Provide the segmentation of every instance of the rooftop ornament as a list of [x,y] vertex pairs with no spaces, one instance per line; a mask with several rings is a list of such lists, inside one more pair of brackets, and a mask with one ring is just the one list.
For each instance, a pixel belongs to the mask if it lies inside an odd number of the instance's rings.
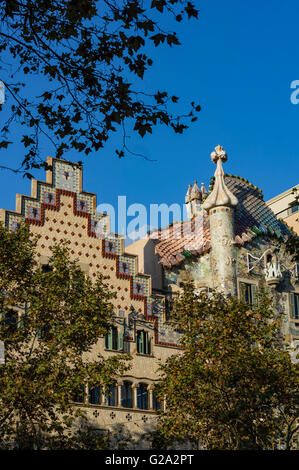
[[221,206],[225,206],[233,208],[237,206],[238,200],[227,187],[224,180],[224,173],[222,163],[227,161],[227,155],[222,146],[218,145],[215,149],[211,154],[211,159],[217,166],[215,173],[215,181],[212,193],[208,196],[203,205],[203,208],[208,211],[213,208]]

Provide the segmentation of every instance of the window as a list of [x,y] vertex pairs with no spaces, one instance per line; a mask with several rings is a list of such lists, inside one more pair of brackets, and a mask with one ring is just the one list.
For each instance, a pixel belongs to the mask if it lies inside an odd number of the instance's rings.
[[50,326],[48,322],[47,322],[40,328],[39,329],[37,335],[38,339],[43,340],[51,339],[50,338]]
[[132,400],[132,386],[131,382],[125,381],[124,382],[121,388],[121,404],[123,407],[132,408],[133,405]]
[[151,352],[149,334],[148,336],[148,332],[141,330],[139,331],[137,331],[137,352],[141,354],[148,354],[148,356]]
[[112,327],[110,331],[106,334],[105,341],[105,345],[106,349],[112,350],[116,350],[118,351],[123,350],[123,333],[122,329],[119,329],[115,327]]
[[43,264],[42,267],[42,272],[44,273],[48,273],[52,271],[53,271],[53,267],[48,264]]
[[288,208],[287,214],[290,215],[298,211],[299,209],[299,205],[297,204],[292,205],[289,209]]
[[105,397],[105,405],[110,406],[116,406],[116,386],[112,385],[106,390]]
[[148,409],[148,395],[147,384],[140,383],[137,389],[137,407],[140,409]]
[[4,316],[4,322],[5,326],[9,328],[9,330],[13,331],[17,329],[18,323],[18,314],[15,310],[11,309],[7,311]]
[[289,294],[290,304],[290,317],[294,319],[299,320],[299,293],[291,293]]
[[101,393],[99,385],[94,387],[89,389],[89,403],[92,404],[100,404],[101,400]]
[[256,305],[257,303],[257,299],[256,295],[257,291],[257,287],[255,284],[251,284],[243,282],[239,282],[240,294],[240,299],[252,305]]

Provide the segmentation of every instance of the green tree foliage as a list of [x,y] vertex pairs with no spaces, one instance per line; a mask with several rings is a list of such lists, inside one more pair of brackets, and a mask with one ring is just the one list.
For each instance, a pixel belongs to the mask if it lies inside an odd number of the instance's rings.
[[37,262],[36,249],[37,239],[30,237],[28,227],[24,225],[14,233],[0,225],[0,296],[1,306],[0,339],[5,345],[5,365],[0,365],[0,440],[2,448],[15,446],[21,449],[66,448],[103,448],[108,443],[86,426],[75,432],[73,425],[85,422],[84,406],[73,405],[74,397],[82,395],[82,389],[86,383],[107,386],[128,367],[127,356],[118,355],[108,359],[98,356],[94,348],[100,336],[107,332],[112,322],[112,308],[111,300],[115,294],[108,291],[104,278],[99,275],[94,282],[80,270],[76,262],[70,260],[67,245],[54,247],[46,271]]
[[299,236],[294,233],[294,234],[291,235],[286,242],[286,244],[287,252],[292,255],[292,261],[299,263]]
[[286,347],[282,347],[282,339],[280,333],[280,319],[276,316],[270,300],[264,293],[259,295],[259,306],[253,307],[235,298],[226,298],[215,292],[212,297],[206,294],[196,295],[192,283],[185,286],[183,293],[176,303],[172,313],[173,326],[183,331],[182,342],[184,353],[170,357],[161,368],[162,380],[159,386],[159,398],[166,397],[166,411],[161,413],[156,438],[167,444],[175,440],[186,439],[205,449],[272,449],[279,445],[285,449],[289,449],[293,438],[298,429],[295,422],[298,417],[298,367],[292,363]]
[[[151,90],[147,93],[139,93],[137,78],[143,79],[145,73],[153,65],[152,49],[164,45],[172,47],[180,44],[177,34],[167,29],[167,23],[198,17],[198,11],[192,1],[182,0],[153,0],[146,2],[139,0],[45,0],[28,1],[24,0],[0,0],[0,15],[2,26],[0,33],[0,50],[3,60],[1,66],[1,79],[5,84],[7,96],[11,102],[10,114],[3,126],[0,148],[6,149],[10,143],[9,130],[14,122],[20,123],[23,129],[29,128],[22,136],[22,142],[27,151],[23,161],[23,169],[30,178],[29,169],[46,165],[39,158],[39,140],[46,136],[52,141],[58,158],[70,148],[86,154],[101,149],[111,133],[121,127],[123,134],[123,147],[115,152],[121,158],[127,149],[125,124],[128,120],[132,128],[142,136],[152,132],[154,126],[161,124],[171,127],[176,133],[182,133],[190,121],[196,121],[200,106],[192,102],[190,109],[183,115],[172,114],[171,108],[178,102],[178,97],[169,95],[165,90]],[[44,88],[37,96],[28,96],[26,86],[34,75],[39,77],[39,87]]]

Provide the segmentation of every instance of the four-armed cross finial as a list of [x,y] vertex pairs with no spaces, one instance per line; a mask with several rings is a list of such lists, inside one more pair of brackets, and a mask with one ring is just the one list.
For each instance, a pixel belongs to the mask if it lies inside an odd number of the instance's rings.
[[225,162],[227,161],[227,153],[224,151],[222,146],[218,145],[219,146],[215,147],[215,152],[214,150],[211,154],[211,159],[215,164],[219,159]]

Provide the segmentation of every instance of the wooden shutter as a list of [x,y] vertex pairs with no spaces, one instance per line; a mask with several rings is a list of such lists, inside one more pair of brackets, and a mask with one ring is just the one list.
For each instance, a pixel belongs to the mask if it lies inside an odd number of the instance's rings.
[[254,284],[252,284],[251,287],[251,302],[253,306],[256,306],[257,304],[257,286]]
[[24,326],[24,314],[22,315],[19,314],[18,317],[18,324],[17,322],[18,328],[23,328]]
[[290,293],[289,296],[290,312],[290,316],[293,318],[295,318],[295,297],[294,293]]
[[240,296],[240,300],[241,300],[245,301],[246,299],[246,284],[244,282],[240,282],[239,284]]
[[106,334],[106,348],[108,349],[112,349],[112,329],[110,329],[109,333]]
[[145,354],[150,354],[150,340],[149,336],[147,332],[144,333],[145,337]]
[[118,330],[117,345],[117,349],[119,350],[123,350],[123,331],[121,328]]
[[138,333],[137,340],[137,351],[142,354],[144,353],[144,333],[143,331],[139,331]]

